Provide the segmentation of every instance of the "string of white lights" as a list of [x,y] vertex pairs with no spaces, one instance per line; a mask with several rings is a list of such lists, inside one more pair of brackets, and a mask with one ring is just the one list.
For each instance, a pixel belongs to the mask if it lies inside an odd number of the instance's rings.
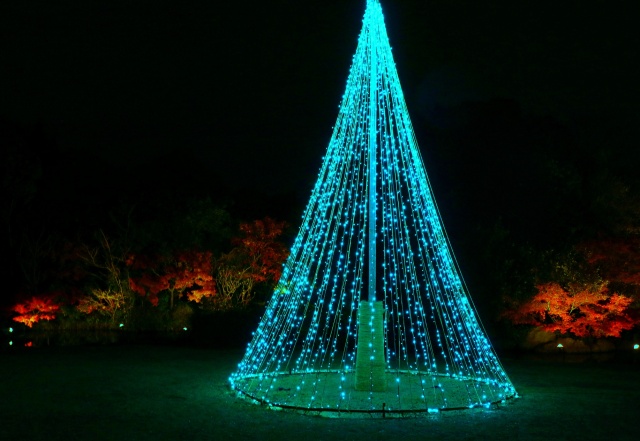
[[[330,143],[281,278],[240,364],[230,379],[232,386],[243,395],[272,406],[343,413],[364,412],[435,412],[443,410],[490,405],[517,396],[480,323],[455,260],[437,208],[408,113],[378,0],[368,0],[361,32]],[[377,332],[383,333],[384,365],[381,379],[357,357],[359,351],[369,351],[375,359]],[[384,310],[381,332],[374,318],[361,319],[362,308],[375,312],[378,302]],[[357,386],[354,371],[368,376],[370,370],[371,388]]]

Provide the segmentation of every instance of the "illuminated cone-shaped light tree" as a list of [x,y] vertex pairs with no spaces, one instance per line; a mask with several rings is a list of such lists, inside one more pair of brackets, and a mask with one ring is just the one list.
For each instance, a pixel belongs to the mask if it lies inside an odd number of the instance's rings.
[[487,406],[515,397],[516,392],[488,340],[458,270],[432,194],[401,89],[378,0],[368,0],[363,26],[330,144],[283,273],[245,355],[230,379],[232,387],[244,396],[270,406],[323,413],[332,411],[342,416],[372,413],[384,416]]

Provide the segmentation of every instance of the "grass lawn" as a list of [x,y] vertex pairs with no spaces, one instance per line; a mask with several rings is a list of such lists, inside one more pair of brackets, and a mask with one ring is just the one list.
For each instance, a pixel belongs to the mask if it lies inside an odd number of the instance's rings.
[[227,378],[241,358],[242,351],[154,345],[115,345],[65,348],[25,348],[15,352],[0,353],[0,441],[35,440],[284,440],[288,441],[357,440],[367,441],[382,440],[609,440],[640,440],[640,360],[606,361],[563,359],[503,358],[503,364],[522,397],[499,409],[399,419],[343,419],[312,417],[290,412],[272,411],[236,398],[227,386]]

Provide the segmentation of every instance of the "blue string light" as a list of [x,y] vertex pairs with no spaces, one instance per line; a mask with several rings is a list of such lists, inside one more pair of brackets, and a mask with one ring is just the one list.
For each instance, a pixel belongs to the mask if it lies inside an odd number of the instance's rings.
[[[333,412],[437,412],[448,409],[483,407],[515,397],[516,392],[493,349],[480,322],[457,265],[439,215],[406,106],[378,0],[368,0],[362,28],[331,140],[289,257],[284,266],[282,276],[236,372],[230,378],[231,386],[243,395],[271,406]],[[368,326],[373,335],[375,322],[359,323],[359,305],[373,305],[377,299],[383,306],[384,369],[389,378],[383,390],[362,391],[354,389],[354,373],[357,368],[358,338],[360,326]],[[372,360],[378,353],[369,346]]]

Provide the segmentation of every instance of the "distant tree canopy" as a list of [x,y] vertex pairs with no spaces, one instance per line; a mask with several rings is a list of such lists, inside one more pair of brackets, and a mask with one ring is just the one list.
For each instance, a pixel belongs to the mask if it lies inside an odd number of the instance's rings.
[[[295,230],[303,204],[289,193],[271,198],[257,190],[215,180],[215,168],[206,168],[195,152],[185,147],[141,163],[108,162],[103,155],[66,149],[41,127],[0,122],[2,189],[2,254],[5,258],[5,288],[0,294],[0,305],[13,316],[35,311],[44,317],[51,305],[58,305],[57,317],[75,317],[67,305],[75,305],[83,311],[80,316],[102,317],[106,320],[134,319],[139,306],[177,311],[176,305],[197,305],[197,310],[235,308],[266,300],[286,254],[288,230],[278,221],[266,220],[264,216],[285,213],[284,221]],[[528,308],[553,290],[556,299],[570,300],[580,292],[599,293],[592,311],[629,303],[613,318],[626,315],[634,322],[640,309],[639,296],[640,178],[635,169],[638,152],[627,153],[623,135],[606,139],[589,139],[551,118],[523,113],[515,101],[498,99],[464,103],[430,112],[428,119],[414,121],[431,184],[458,262],[482,318],[489,327],[503,323],[506,316],[522,324]],[[579,320],[586,321],[588,307],[568,309],[562,314],[544,310],[538,327],[564,319],[557,332],[579,332]]]
[[[267,218],[240,224],[235,236],[226,245],[229,251],[169,248],[164,241],[152,255],[135,250],[135,244],[127,234],[113,239],[100,229],[93,240],[69,248],[67,253],[51,253],[66,261],[65,267],[73,267],[71,271],[61,272],[51,271],[58,291],[44,291],[17,301],[12,307],[13,319],[30,327],[41,321],[51,321],[61,316],[78,323],[113,326],[119,323],[144,329],[149,326],[136,319],[141,310],[158,310],[157,314],[165,319],[154,324],[172,329],[178,327],[171,324],[174,316],[180,316],[180,327],[186,325],[185,314],[191,315],[196,307],[204,311],[224,311],[249,307],[259,289],[273,289],[287,255],[286,246],[280,241],[285,223]],[[146,241],[139,249],[148,251],[154,248]]]
[[635,299],[610,292],[606,284],[602,283],[598,286],[583,286],[579,287],[571,286],[566,289],[555,283],[547,283],[537,286],[537,294],[514,310],[507,312],[506,316],[516,324],[534,325],[544,330],[564,334],[572,334],[578,337],[620,337],[623,330],[630,330],[640,323],[640,317],[635,317],[629,306]]
[[[640,269],[634,267],[636,244],[640,226],[640,178],[623,158],[628,157],[629,144],[602,144],[587,139],[552,119],[523,113],[516,102],[508,100],[465,102],[449,108],[436,108],[420,130],[427,141],[422,143],[427,170],[455,252],[481,316],[489,325],[508,317],[514,322],[549,328],[553,323],[557,331],[586,335],[586,323],[593,334],[617,335],[632,322],[636,324],[640,301],[635,281]],[[579,292],[597,292],[602,298],[594,298],[593,308],[572,309],[570,300]],[[627,305],[619,315],[607,315],[612,326],[601,324],[594,318],[597,311],[620,307],[623,303]],[[568,303],[556,302],[554,311],[563,310],[561,314],[543,310],[542,298],[552,292]],[[532,311],[540,305],[538,316]]]

